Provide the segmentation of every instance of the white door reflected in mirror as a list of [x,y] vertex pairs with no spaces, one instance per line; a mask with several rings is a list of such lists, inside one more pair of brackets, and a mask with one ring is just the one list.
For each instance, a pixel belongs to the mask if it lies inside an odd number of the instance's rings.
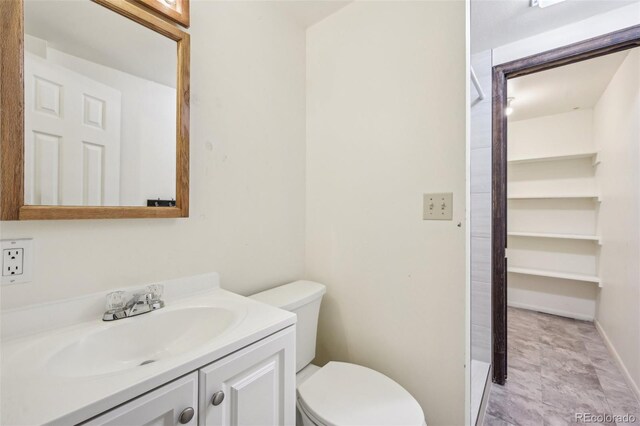
[[92,1],[26,0],[25,8],[25,204],[56,206],[146,206],[148,200],[173,200],[176,196],[176,104],[177,55],[175,42]]
[[35,205],[85,205],[90,206],[119,205],[120,195],[121,92],[117,90],[32,54],[25,53],[25,81],[29,82],[25,88],[25,149],[27,153],[25,164],[25,203]]

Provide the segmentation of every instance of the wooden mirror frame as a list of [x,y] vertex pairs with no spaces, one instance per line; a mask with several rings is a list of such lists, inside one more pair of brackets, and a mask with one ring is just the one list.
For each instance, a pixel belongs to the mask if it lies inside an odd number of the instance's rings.
[[175,7],[173,7],[163,0],[134,0],[141,4],[142,4],[174,22],[188,28],[190,25],[190,15],[189,0],[175,0]]
[[0,0],[0,220],[98,219],[135,218],[168,218],[189,217],[189,109],[190,87],[189,79],[190,61],[190,36],[173,25],[124,0],[90,0],[177,42],[176,179],[176,207],[112,206],[40,206],[24,205],[24,9],[23,0]]

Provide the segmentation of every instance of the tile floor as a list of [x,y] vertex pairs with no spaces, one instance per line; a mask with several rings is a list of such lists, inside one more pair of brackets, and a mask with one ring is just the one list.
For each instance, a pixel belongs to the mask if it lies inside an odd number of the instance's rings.
[[619,425],[640,425],[640,406],[592,323],[524,310],[509,307],[508,316],[508,380],[504,387],[493,383],[484,421],[484,426],[505,425],[565,425],[586,424],[576,420],[576,413],[586,413],[610,415],[620,415],[629,414],[635,416],[636,422],[618,422]]

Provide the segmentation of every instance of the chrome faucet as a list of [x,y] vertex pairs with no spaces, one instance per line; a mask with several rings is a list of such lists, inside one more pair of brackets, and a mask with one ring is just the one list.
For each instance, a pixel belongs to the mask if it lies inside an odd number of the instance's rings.
[[103,316],[103,321],[110,321],[122,319],[139,315],[165,307],[165,303],[161,299],[163,291],[162,285],[149,285],[143,292],[134,293],[130,299],[125,302],[125,292],[121,291],[112,292],[107,295],[107,310]]

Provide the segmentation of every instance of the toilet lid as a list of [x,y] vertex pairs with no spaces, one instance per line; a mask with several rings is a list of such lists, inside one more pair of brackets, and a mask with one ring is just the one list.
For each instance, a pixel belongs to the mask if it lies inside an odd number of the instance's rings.
[[330,362],[298,387],[299,401],[310,414],[327,426],[360,425],[404,425],[419,426],[424,423],[424,415],[417,401],[401,386],[383,374],[365,367],[353,364],[338,362]]

